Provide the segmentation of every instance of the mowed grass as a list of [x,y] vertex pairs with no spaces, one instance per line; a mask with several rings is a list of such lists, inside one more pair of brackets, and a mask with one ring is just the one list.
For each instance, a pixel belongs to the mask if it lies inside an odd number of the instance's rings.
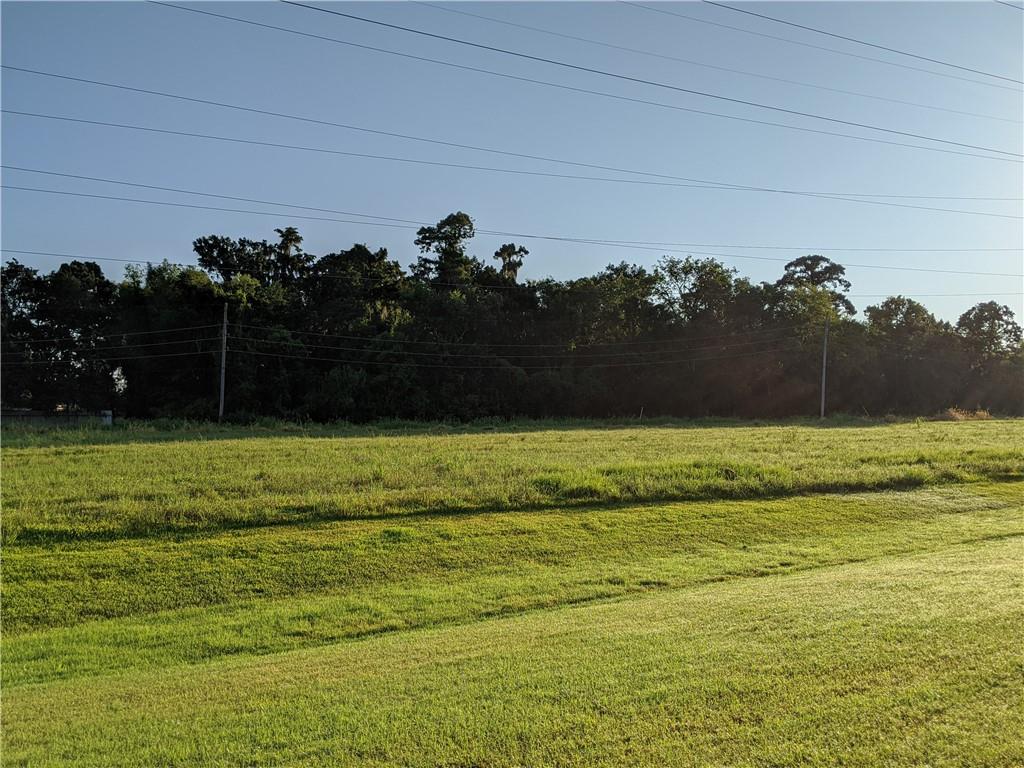
[[[695,765],[1022,765],[1024,716],[1024,421],[977,423],[758,427],[675,424],[639,429],[593,424],[370,436],[364,429],[289,435],[237,429],[19,435],[6,441],[3,456],[3,765],[367,765],[374,766]],[[368,463],[384,472],[387,483],[359,485]]]
[[931,553],[666,592],[629,601],[574,608],[389,636],[248,660],[24,687],[5,697],[5,762],[10,765],[73,763],[81,765],[332,765],[477,766],[551,765],[750,766],[834,765],[1015,766],[1024,761],[1021,734],[1022,550],[1018,539],[954,547]]

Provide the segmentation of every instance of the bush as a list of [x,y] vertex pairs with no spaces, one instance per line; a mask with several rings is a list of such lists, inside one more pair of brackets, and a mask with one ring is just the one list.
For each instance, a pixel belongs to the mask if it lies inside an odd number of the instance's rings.
[[963,421],[990,420],[992,417],[990,412],[984,409],[970,410],[954,407],[950,407],[934,417],[934,420],[949,421]]

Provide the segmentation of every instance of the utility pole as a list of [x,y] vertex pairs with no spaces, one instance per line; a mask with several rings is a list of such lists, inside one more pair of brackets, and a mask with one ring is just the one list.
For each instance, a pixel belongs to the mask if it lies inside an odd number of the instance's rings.
[[821,375],[820,419],[825,419],[827,359],[830,322],[830,316],[826,317],[823,341]]
[[222,421],[224,413],[226,364],[227,344],[228,322],[228,305],[225,301],[223,312],[222,337],[220,372],[219,403],[218,418],[218,422]]

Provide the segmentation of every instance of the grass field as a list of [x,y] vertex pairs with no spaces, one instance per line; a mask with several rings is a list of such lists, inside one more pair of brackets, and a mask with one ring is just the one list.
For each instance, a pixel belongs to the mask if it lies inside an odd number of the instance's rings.
[[1024,755],[1024,420],[1022,421],[744,425],[667,423],[644,427],[597,424],[522,424],[491,428],[127,428],[113,431],[5,432],[3,454],[3,765],[707,766],[878,765],[1020,766]]

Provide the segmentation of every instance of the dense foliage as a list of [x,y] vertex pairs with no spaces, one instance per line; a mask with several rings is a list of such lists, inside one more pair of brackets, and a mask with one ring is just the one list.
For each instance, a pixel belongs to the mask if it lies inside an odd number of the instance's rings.
[[317,258],[302,249],[302,238],[293,227],[277,231],[277,242],[209,236],[194,241],[199,267],[161,264],[129,268],[122,282],[109,281],[95,262],[70,261],[48,275],[10,260],[2,273],[3,401],[5,407],[116,409],[129,415],[206,418],[217,414],[222,315],[228,306],[227,415],[240,420],[262,415],[298,419],[456,418],[534,416],[676,415],[782,416],[817,412],[823,329],[830,323],[828,408],[861,414],[932,413],[951,406],[1024,413],[1024,360],[1020,329],[1009,308],[990,301],[976,305],[953,325],[937,319],[917,301],[897,296],[865,309],[863,321],[854,319],[844,267],[818,254],[789,261],[777,282],[755,284],[715,259],[665,256],[653,270],[623,262],[580,279],[519,281],[518,273],[529,251],[511,242],[496,250],[493,266],[470,254],[473,220],[461,211],[417,232],[421,255],[408,273],[383,250],[360,245]]

